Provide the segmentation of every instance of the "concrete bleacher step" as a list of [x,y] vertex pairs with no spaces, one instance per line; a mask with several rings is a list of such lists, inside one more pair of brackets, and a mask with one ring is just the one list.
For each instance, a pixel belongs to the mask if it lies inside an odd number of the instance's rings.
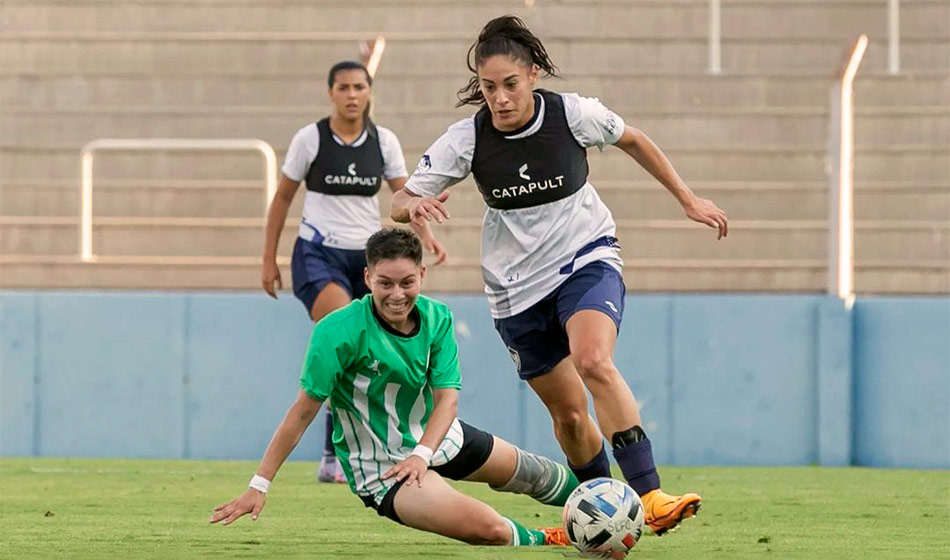
[[[114,32],[71,33],[7,32],[4,38],[4,48],[0,55],[0,64],[12,71],[23,71],[38,67],[57,72],[133,72],[143,67],[164,71],[212,72],[224,65],[247,73],[265,67],[297,72],[327,68],[335,62],[353,56],[353,44],[336,36],[310,33],[285,34],[176,32],[144,33]],[[700,73],[708,65],[705,38],[647,38],[568,35],[549,39],[545,42],[552,59],[564,69],[578,68],[605,73],[615,70],[640,70],[672,68]],[[725,71],[831,69],[837,67],[847,45],[844,39],[802,39],[780,37],[765,39],[747,38],[722,40],[722,66]],[[386,63],[406,71],[443,71],[464,66],[465,56],[472,41],[468,35],[406,34],[392,36],[387,42]],[[940,70],[950,66],[950,39],[944,38],[902,39],[901,62],[904,69]],[[877,41],[869,44],[862,67],[867,71],[884,70],[887,66],[887,42]]]
[[[34,0],[28,3],[13,3],[5,8],[3,26],[12,30],[90,31],[120,29],[139,31],[191,30],[300,31],[372,30],[377,31],[428,31],[436,21],[441,29],[453,31],[475,31],[489,18],[502,13],[517,13],[540,32],[574,30],[578,32],[621,31],[631,35],[702,36],[706,33],[708,3],[704,0],[626,3],[595,1],[537,2],[532,8],[518,2],[496,0],[473,2],[463,0],[428,2],[400,0],[384,2],[288,2],[260,0],[251,2],[183,1],[159,1],[133,5],[114,1],[76,1],[67,3]],[[801,0],[794,2],[762,2],[758,0],[732,0],[723,4],[722,23],[724,36],[788,36],[805,38],[851,36],[861,32],[882,34],[886,28],[887,5],[879,0]],[[903,35],[923,37],[938,36],[947,29],[948,6],[939,0],[904,0],[901,4],[901,30]]]
[[[145,106],[114,106],[78,109],[53,109],[6,105],[0,125],[0,135],[5,143],[37,146],[73,144],[79,147],[93,139],[105,137],[206,137],[215,138],[238,137],[286,138],[285,145],[299,128],[327,113],[330,109],[284,106],[195,108],[188,106],[153,107]],[[713,145],[722,148],[756,145],[822,146],[827,140],[829,117],[826,108],[713,109],[707,108],[642,111],[623,106],[611,108],[630,124],[644,131],[661,146],[669,145],[685,148],[699,148]],[[866,148],[921,144],[950,145],[950,107],[930,106],[880,109],[863,107],[856,112],[855,145]],[[470,115],[472,111],[432,107],[379,110],[373,120],[403,137],[435,140],[454,122]]]
[[[431,31],[437,24],[439,31],[471,33],[473,39],[479,28],[491,18],[504,13],[516,13],[541,31],[573,30],[578,33],[594,33],[612,30],[638,36],[701,36],[706,30],[706,3],[700,0],[665,3],[644,3],[636,7],[621,3],[598,2],[594,11],[588,2],[539,2],[537,8],[528,8],[521,2],[494,0],[475,2],[458,0],[433,2],[396,0],[384,2],[212,2],[155,2],[117,9],[114,2],[73,2],[68,5],[37,1],[11,7],[4,19],[5,25],[14,30],[87,31],[125,29],[135,31],[201,30],[270,32],[274,33],[323,31],[422,32]],[[618,28],[617,22],[624,22],[623,28]]]
[[[887,27],[887,2],[874,0],[813,0],[781,1],[732,0],[722,3],[722,32],[724,37],[793,37],[805,39],[820,37],[853,37],[862,33],[869,34],[874,39],[885,39]],[[940,0],[903,0],[900,4],[901,37],[930,38],[945,38],[950,27],[950,6]]]
[[[126,258],[101,258],[98,264],[79,263],[75,258],[0,255],[0,264],[4,272],[0,279],[2,289],[49,289],[60,288],[137,289],[260,290],[260,264],[258,258],[245,258],[209,260]],[[627,259],[624,276],[628,291],[802,291],[819,292],[825,289],[827,263],[822,260],[692,261]],[[858,261],[856,265],[855,285],[857,293],[945,293],[950,290],[950,269],[942,262],[901,260],[895,261]],[[450,264],[431,268],[426,280],[426,291],[438,297],[438,292],[477,292],[483,289],[478,263],[472,260],[454,259]],[[290,286],[290,272],[285,261],[281,268],[285,286]],[[288,289],[279,297],[294,297]]]
[[[691,188],[700,196],[711,199],[734,220],[823,220],[827,218],[829,201],[827,182],[813,183],[698,183],[690,183]],[[855,216],[861,220],[950,220],[950,185],[925,185],[869,182],[856,184],[855,201]],[[620,181],[596,184],[597,191],[616,219],[650,219],[673,220],[683,217],[682,210],[669,193],[657,182],[637,182]],[[479,218],[484,210],[480,194],[473,184],[462,183],[452,187],[448,205],[454,217]]]
[[[827,254],[827,227],[825,221],[759,220],[732,220],[729,239],[717,240],[713,230],[685,219],[673,220],[619,220],[617,232],[625,256],[633,258],[710,259],[821,259]],[[107,256],[253,256],[262,253],[263,218],[101,218],[93,222],[93,252]],[[881,222],[860,220],[855,226],[855,256],[866,259],[950,259],[950,223],[942,221]],[[74,217],[2,217],[0,223],[0,254],[76,254],[78,242],[78,219]],[[452,254],[460,258],[478,258],[481,223],[476,219],[454,219],[436,227],[438,237]],[[293,223],[287,223],[282,236],[280,254],[289,255],[297,228]]]
[[[300,73],[262,74],[255,72],[235,73],[223,68],[204,74],[184,74],[173,69],[158,75],[143,68],[133,73],[98,73],[50,72],[42,68],[16,72],[7,69],[0,76],[0,93],[5,105],[48,109],[74,107],[92,108],[129,104],[159,108],[171,105],[198,107],[281,105],[287,107],[300,107],[308,117],[325,114],[327,105],[325,69],[309,69]],[[611,108],[631,108],[630,119],[644,111],[690,107],[759,109],[773,107],[827,107],[831,76],[828,70],[804,74],[756,73],[732,73],[723,75],[613,71],[597,74],[584,72],[583,68],[564,69],[564,79],[542,80],[540,86],[555,90],[598,97]],[[468,81],[467,71],[410,73],[388,65],[384,58],[374,86],[374,105],[383,112],[401,108],[432,107],[447,112],[457,101],[456,91]],[[895,76],[869,72],[862,67],[855,82],[855,98],[859,111],[865,107],[944,106],[950,105],[950,73],[944,71],[903,73]]]
[[[108,32],[82,34],[22,33],[5,33],[0,63],[10,71],[22,71],[40,67],[52,72],[135,72],[147,67],[159,72],[212,72],[227,66],[231,71],[256,72],[263,68],[295,72],[320,70],[321,74],[335,62],[353,58],[355,49],[352,41],[325,34],[190,33],[186,32],[149,33]],[[567,36],[546,41],[548,51],[557,64],[566,68],[578,67],[605,72],[618,68],[626,69],[677,68],[702,71],[706,65],[705,39],[673,38],[667,39],[611,38],[595,35],[586,37]],[[465,68],[465,55],[473,39],[466,34],[446,37],[430,34],[390,35],[387,41],[386,64],[408,71],[442,71],[455,68]]]
[[[699,178],[705,181],[822,181],[825,177],[826,149],[817,147],[775,146],[750,146],[739,148],[682,148],[667,145],[664,150],[682,176],[688,180]],[[215,154],[137,154],[111,153],[96,159],[96,180],[142,178],[155,180],[184,179],[246,180],[261,176],[263,165],[258,155]],[[893,145],[887,147],[868,149],[857,147],[855,154],[855,176],[857,180],[901,181],[911,177],[924,183],[946,182],[948,145]],[[42,167],[46,180],[77,180],[80,169],[79,146],[54,146],[45,147],[2,145],[0,149],[0,181],[17,180],[34,175]],[[601,154],[593,150],[589,152],[592,182],[607,180],[639,180],[649,178],[635,161],[615,148]],[[408,167],[413,170],[425,147],[403,145]],[[283,149],[277,151],[278,159],[283,160]]]
[[[725,71],[769,70],[779,68],[786,70],[796,70],[837,67],[848,44],[847,39],[811,39],[804,41],[795,38],[761,39],[744,39],[724,40],[722,48],[722,66]],[[937,39],[901,39],[901,67],[907,70],[920,70],[941,69],[950,66],[950,41],[946,37]],[[861,67],[865,71],[882,71],[887,68],[887,42],[879,40],[869,43]]]
[[[260,217],[264,215],[264,181],[143,181],[95,182],[93,201],[94,215],[106,217],[165,216],[222,218]],[[7,182],[0,190],[0,209],[5,216],[73,216],[79,214],[79,201],[78,182],[26,182]],[[305,186],[301,186],[291,210],[291,216],[300,216]]]
[[[182,181],[167,182],[127,181],[97,183],[94,192],[94,214],[98,217],[154,217],[169,216],[218,218],[263,216],[263,182],[246,181],[242,182]],[[828,182],[808,183],[781,182],[777,183],[714,183],[692,182],[690,186],[701,196],[710,198],[727,211],[731,219],[782,220],[823,220],[828,214]],[[913,182],[864,182],[856,184],[855,217],[861,220],[950,220],[950,185],[920,185]],[[0,209],[5,216],[77,216],[79,195],[76,183],[26,182],[6,183],[0,191]],[[682,215],[680,207],[659,183],[652,181],[639,182],[617,181],[596,184],[596,188],[616,219],[679,219]],[[481,218],[485,207],[471,179],[452,187],[449,208],[456,218]],[[289,212],[288,222],[295,222],[300,216],[305,186],[301,186]],[[384,217],[389,211],[389,193],[384,189],[379,192],[381,213]]]

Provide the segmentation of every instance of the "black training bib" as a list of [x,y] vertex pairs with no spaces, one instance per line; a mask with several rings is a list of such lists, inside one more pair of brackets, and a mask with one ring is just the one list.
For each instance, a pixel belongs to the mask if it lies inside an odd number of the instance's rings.
[[479,190],[488,207],[505,210],[531,207],[567,198],[581,189],[587,181],[589,169],[585,149],[577,142],[567,122],[563,100],[559,94],[540,89],[535,92],[544,99],[543,123],[538,131],[524,138],[513,139],[505,138],[518,132],[504,133],[493,128],[489,108],[484,105],[474,118],[475,130],[475,145],[471,169]]
[[333,138],[327,117],[316,123],[319,134],[319,147],[317,155],[306,176],[306,184],[309,191],[332,195],[344,195],[375,196],[380,189],[383,172],[383,158],[376,127],[367,120],[367,130],[368,136],[365,142],[359,146],[340,145]]

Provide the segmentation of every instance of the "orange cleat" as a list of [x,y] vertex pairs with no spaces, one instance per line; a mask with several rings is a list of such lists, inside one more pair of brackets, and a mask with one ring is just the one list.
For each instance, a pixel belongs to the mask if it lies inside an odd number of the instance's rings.
[[676,496],[667,494],[658,489],[651,491],[640,498],[644,506],[645,522],[657,536],[661,536],[667,532],[675,529],[685,519],[695,516],[701,507],[701,497],[694,493],[688,493],[681,496]]
[[544,541],[544,545],[557,546],[572,546],[568,538],[565,530],[561,527],[552,527],[550,528],[540,528],[539,530],[543,531],[545,536]]

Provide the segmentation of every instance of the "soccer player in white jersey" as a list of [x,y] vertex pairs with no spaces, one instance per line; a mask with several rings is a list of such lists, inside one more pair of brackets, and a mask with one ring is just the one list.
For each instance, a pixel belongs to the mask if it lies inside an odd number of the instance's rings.
[[[614,220],[588,178],[587,148],[614,145],[632,157],[670,191],[689,218],[716,229],[720,239],[729,233],[726,214],[710,201],[694,195],[653,142],[593,98],[533,89],[541,71],[554,76],[557,71],[540,40],[515,16],[504,16],[488,22],[469,52],[469,68],[475,75],[459,93],[460,103],[480,106],[478,113],[455,124],[428,149],[404,189],[393,197],[392,216],[397,222],[443,221],[450,218],[443,191],[472,173],[486,204],[481,241],[481,266],[495,326],[515,362],[520,375],[543,401],[553,420],[555,436],[580,481],[609,475],[609,463],[602,437],[606,437],[625,479],[644,500],[646,522],[657,535],[665,533],[699,510],[701,497],[693,493],[673,497],[661,491],[650,442],[643,430],[636,399],[612,359],[624,303],[625,289]],[[585,388],[592,394],[597,421],[589,417]]]
[[[315,123],[309,123],[295,134],[288,149],[277,193],[269,209],[264,244],[262,282],[264,290],[274,298],[283,284],[276,262],[278,242],[290,206],[301,181],[306,181],[307,189],[302,218],[291,262],[294,293],[301,300],[313,322],[369,292],[363,281],[365,243],[369,236],[382,227],[377,194],[383,178],[394,192],[404,187],[407,174],[399,140],[391,130],[374,124],[368,117],[372,80],[365,66],[359,62],[344,61],[333,66],[328,73],[328,96],[333,106],[332,115]],[[318,471],[318,480],[322,482],[346,482],[333,452],[331,439],[332,419],[327,413],[324,454]],[[438,264],[445,260],[446,252],[427,227],[415,226],[427,249],[435,254]]]
[[569,469],[548,459],[529,453],[457,419],[458,397],[461,379],[452,313],[446,305],[419,295],[425,275],[420,240],[409,230],[388,228],[373,234],[367,242],[365,279],[372,293],[332,313],[315,325],[301,374],[301,390],[277,430],[248,489],[234,500],[216,507],[210,521],[227,525],[249,512],[255,520],[263,507],[271,480],[328,398],[336,421],[334,445],[353,492],[380,515],[406,525],[473,544],[525,546],[568,543],[563,527],[531,530],[497,513],[489,506],[459,492],[445,482],[445,478],[489,483],[494,490],[528,495],[542,503],[561,507],[578,482]]

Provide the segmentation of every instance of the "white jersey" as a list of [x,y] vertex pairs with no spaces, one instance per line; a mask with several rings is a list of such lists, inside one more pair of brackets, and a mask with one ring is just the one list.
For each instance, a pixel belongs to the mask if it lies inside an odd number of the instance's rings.
[[[588,251],[580,251],[598,239],[616,236],[616,227],[610,212],[590,183],[586,181],[582,188],[569,197],[536,206],[505,210],[487,207],[483,219],[481,238],[481,267],[493,318],[511,317],[527,309],[555,290],[574,271],[594,261],[603,260],[621,272],[623,264],[616,244],[599,245]],[[426,152],[406,186],[407,190],[418,196],[433,197],[470,175],[476,141],[474,116],[455,123]],[[569,128],[575,139],[583,148],[596,147],[601,149],[618,141],[624,130],[624,122],[595,98],[587,98],[574,94],[560,94]],[[543,105],[531,124],[520,133],[504,138],[512,140],[531,136],[541,128],[545,113]],[[535,103],[544,103],[543,97],[535,93]]]
[[[308,241],[313,239],[317,230],[322,236],[324,245],[340,249],[363,250],[370,236],[381,228],[380,210],[377,196],[329,195],[308,190],[305,195],[302,220],[298,235]],[[319,151],[320,135],[315,123],[310,123],[299,130],[294,136],[288,149],[282,169],[283,174],[289,179],[299,182],[304,180]],[[380,147],[383,157],[383,177],[387,180],[408,176],[399,139],[389,129],[376,125]],[[359,147],[368,140],[369,134],[365,129],[361,136],[348,146]],[[339,145],[348,145],[334,134],[333,138]]]

